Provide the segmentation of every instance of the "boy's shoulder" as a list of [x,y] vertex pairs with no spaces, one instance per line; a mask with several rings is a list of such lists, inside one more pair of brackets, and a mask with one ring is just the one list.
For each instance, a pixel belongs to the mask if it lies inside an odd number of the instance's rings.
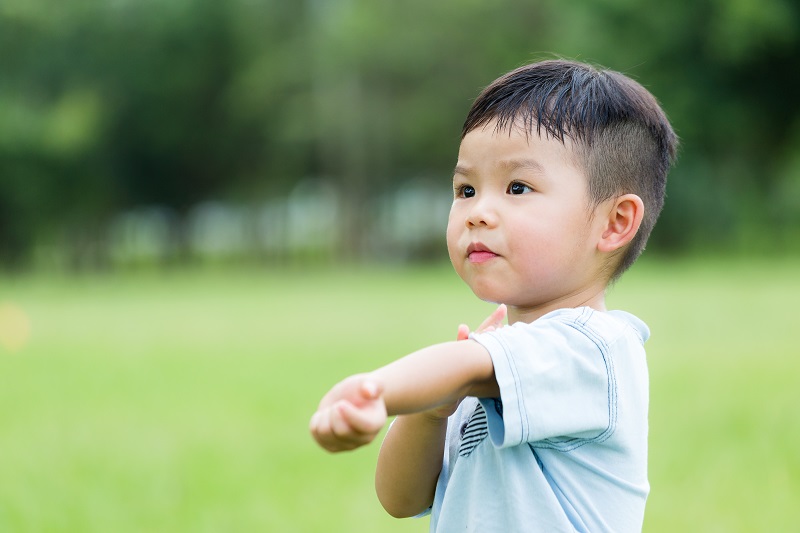
[[607,343],[622,335],[633,333],[644,343],[648,340],[650,333],[648,326],[636,316],[628,312],[620,310],[602,311],[596,310],[589,307],[578,307],[576,308],[562,308],[551,312],[530,323],[518,322],[512,325],[506,331],[510,333],[515,330],[530,334],[543,333],[547,331],[568,328],[590,336],[603,338]]

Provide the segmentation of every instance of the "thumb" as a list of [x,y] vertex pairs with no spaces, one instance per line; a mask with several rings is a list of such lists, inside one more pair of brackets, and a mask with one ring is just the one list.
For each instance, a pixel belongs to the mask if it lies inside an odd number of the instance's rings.
[[381,396],[383,392],[383,388],[382,384],[377,383],[373,381],[365,381],[361,387],[361,394],[364,399],[368,400],[372,400],[376,399]]
[[504,304],[500,304],[491,315],[490,318],[491,324],[497,328],[501,327],[503,319],[507,316],[507,306]]

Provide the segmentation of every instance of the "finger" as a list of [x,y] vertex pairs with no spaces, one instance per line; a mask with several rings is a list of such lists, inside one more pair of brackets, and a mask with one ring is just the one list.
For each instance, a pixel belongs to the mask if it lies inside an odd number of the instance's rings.
[[465,324],[461,324],[458,326],[457,339],[458,341],[465,340],[469,338],[470,330],[469,332],[469,327]]
[[310,430],[314,439],[319,445],[327,450],[332,451],[329,447],[331,439],[331,432],[327,410],[323,411],[317,411],[312,417],[310,424]]
[[340,415],[350,428],[353,439],[360,442],[365,443],[371,441],[384,425],[386,421],[386,411],[377,401],[373,406],[357,408],[351,404],[344,402],[337,406]]
[[312,416],[309,423],[309,431],[313,434],[311,435],[315,435],[317,431],[319,416],[320,416],[318,411],[312,415]]
[[310,424],[310,430],[315,439],[319,442],[322,439],[326,439],[328,434],[330,434],[330,423],[327,409],[323,410],[319,410],[312,416]]
[[481,332],[492,331],[502,326],[502,323],[507,313],[507,308],[505,304],[500,304],[481,325],[477,328],[476,332]]
[[488,319],[493,327],[501,327],[504,320],[507,314],[507,308],[505,304],[500,304],[493,312]]
[[495,319],[498,325],[502,325],[503,320],[507,317],[507,308],[506,304],[500,304],[496,310],[494,311],[492,315]]
[[319,445],[326,450],[330,452],[336,452],[352,450],[360,445],[351,441],[347,434],[347,431],[342,429],[336,422],[337,416],[334,409],[327,409],[320,412],[315,421],[316,425],[312,434]]
[[331,409],[329,418],[330,422],[331,432],[333,436],[340,440],[347,441],[351,440],[351,435],[353,431],[346,419],[342,416],[341,407],[350,402],[342,401],[336,403]]
[[356,409],[348,402],[344,401],[336,404],[330,411],[330,421],[331,435],[336,442],[337,449],[352,449],[363,443],[363,434],[352,426],[343,414],[347,406]]

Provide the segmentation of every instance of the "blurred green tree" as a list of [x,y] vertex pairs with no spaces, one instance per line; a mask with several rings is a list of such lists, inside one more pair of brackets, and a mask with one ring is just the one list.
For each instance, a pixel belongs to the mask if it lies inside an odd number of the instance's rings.
[[[645,83],[661,100],[683,141],[679,164],[670,178],[668,207],[653,237],[653,248],[680,250],[698,247],[773,249],[797,246],[800,171],[796,151],[800,128],[800,104],[795,96],[800,68],[800,6],[789,0],[709,0],[665,4],[651,0],[503,1],[369,2],[362,0],[234,0],[222,3],[211,0],[78,0],[64,4],[41,0],[5,0],[0,8],[0,259],[7,264],[27,258],[36,243],[49,242],[73,251],[74,261],[103,262],[105,226],[115,213],[141,205],[157,205],[174,210],[179,221],[192,206],[209,198],[249,202],[279,198],[305,177],[324,177],[341,189],[345,254],[361,255],[369,201],[411,178],[439,182],[445,195],[462,120],[473,96],[499,74],[533,59],[557,55],[595,62],[627,73]],[[177,225],[175,242],[186,240]]]

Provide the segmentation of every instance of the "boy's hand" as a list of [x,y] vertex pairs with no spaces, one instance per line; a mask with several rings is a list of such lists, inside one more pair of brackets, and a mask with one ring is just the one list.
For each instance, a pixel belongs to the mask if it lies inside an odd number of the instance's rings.
[[333,387],[322,399],[317,411],[312,417],[310,423],[310,431],[319,445],[330,452],[335,452],[351,450],[369,443],[374,439],[387,421],[387,411],[382,395],[382,389],[378,384],[368,380],[366,375],[358,374],[347,378]]
[[[505,304],[500,304],[484,321],[475,331],[477,333],[491,332],[503,326],[503,320],[505,319],[507,312],[507,308]],[[469,338],[470,330],[466,324],[461,324],[458,328],[457,341],[465,340]]]

